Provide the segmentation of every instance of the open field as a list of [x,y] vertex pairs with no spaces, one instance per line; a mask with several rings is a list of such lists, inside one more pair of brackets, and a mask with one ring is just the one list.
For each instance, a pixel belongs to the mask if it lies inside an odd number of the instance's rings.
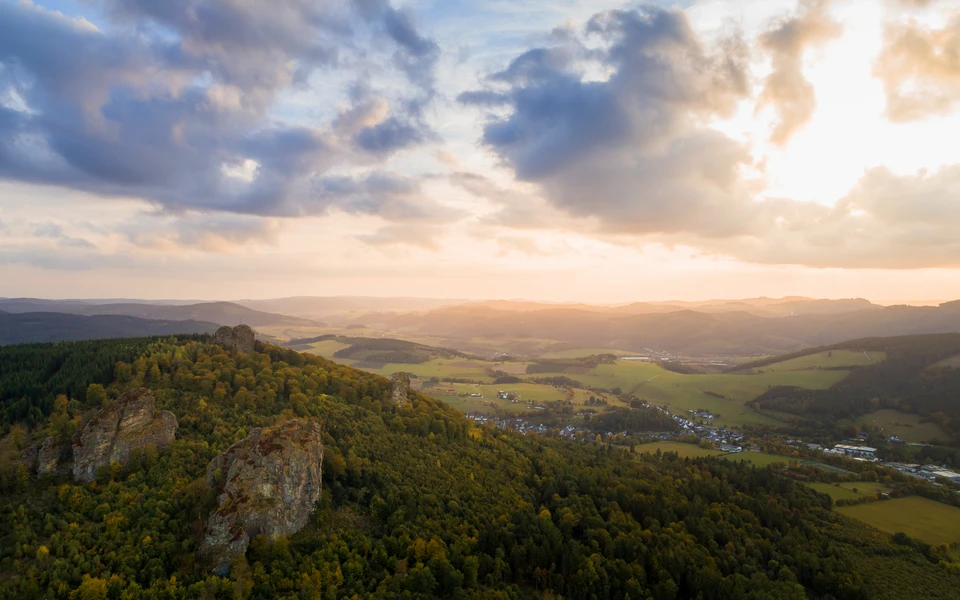
[[874,482],[841,482],[839,483],[812,483],[808,486],[820,492],[828,494],[835,500],[854,500],[871,495],[889,491],[885,486]]
[[[310,347],[306,352],[324,357],[333,360],[334,358],[334,353],[340,350],[351,347],[351,345],[333,340],[326,340],[321,342],[316,342],[309,345]],[[344,364],[352,364],[351,359],[344,359],[336,358],[337,362]]]
[[526,363],[497,363],[465,359],[435,359],[426,362],[417,364],[389,363],[378,369],[366,369],[389,378],[394,373],[402,371],[412,373],[423,379],[428,379],[432,377],[456,379],[467,379],[491,384],[495,379],[488,373],[487,368],[523,375],[526,369]]
[[841,500],[856,500],[862,497],[862,494],[850,490],[844,487],[838,487],[837,485],[830,483],[812,483],[808,486],[821,493],[824,493],[830,496],[834,501]]
[[616,349],[592,348],[576,348],[564,350],[545,352],[539,358],[550,359],[576,358],[603,354],[612,354],[618,356],[630,356],[634,354],[643,354],[641,353],[632,353],[624,350]]
[[869,428],[876,426],[881,427],[886,435],[896,435],[906,442],[928,442],[936,439],[948,441],[949,437],[937,424],[921,422],[919,415],[910,414],[891,409],[883,409],[861,417],[856,421],[859,425]]
[[819,389],[830,387],[845,377],[847,371],[802,371],[770,372],[759,374],[720,374],[684,375],[668,371],[655,364],[625,361],[619,361],[612,365],[600,365],[585,375],[569,375],[589,386],[610,389],[618,387],[625,393],[631,393],[653,404],[667,406],[673,413],[684,414],[690,410],[704,409],[721,416],[713,422],[719,425],[730,426],[745,424],[776,424],[775,420],[743,405],[771,387],[782,385]]
[[927,368],[938,368],[945,367],[960,368],[960,355],[956,355],[942,360],[932,365]]
[[[433,388],[427,388],[422,392],[442,400],[463,412],[493,413],[497,409],[509,412],[524,412],[532,410],[526,406],[528,402],[537,403],[564,400],[568,398],[567,390],[545,385],[522,383],[520,384],[441,384]],[[575,390],[571,401],[576,405],[583,405],[592,394],[585,390]],[[518,395],[516,403],[497,398],[497,391],[513,392]],[[471,398],[443,392],[446,389],[454,389],[458,395],[476,393],[482,394],[483,398]],[[609,406],[623,406],[623,404],[608,396]]]
[[835,508],[836,512],[855,518],[888,533],[902,532],[914,538],[933,544],[960,542],[960,508],[954,507],[917,496],[896,499]]
[[838,368],[870,365],[885,360],[887,355],[883,352],[867,352],[848,350],[832,350],[793,359],[773,364],[759,369],[761,371],[791,371],[830,368]]
[[728,454],[723,456],[724,459],[736,461],[745,461],[757,467],[764,467],[779,462],[786,463],[790,460],[788,457],[761,452],[740,452],[742,453]]
[[662,453],[671,452],[677,452],[680,457],[706,457],[717,456],[722,454],[720,450],[705,449],[693,444],[676,442],[653,442],[655,443],[644,444],[636,446],[637,453],[654,453],[659,449]]

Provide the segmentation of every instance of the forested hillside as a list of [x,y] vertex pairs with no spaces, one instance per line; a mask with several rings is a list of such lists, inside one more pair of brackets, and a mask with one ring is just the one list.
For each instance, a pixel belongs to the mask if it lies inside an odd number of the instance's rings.
[[[25,447],[48,435],[67,440],[100,401],[108,402],[125,389],[146,385],[179,422],[176,442],[162,450],[145,452],[124,468],[103,469],[90,485],[57,478],[33,479],[11,452],[0,466],[0,588],[1,598],[446,598],[781,599],[956,598],[960,577],[944,549],[881,533],[831,512],[829,497],[771,472],[727,461],[678,458],[675,454],[638,456],[607,445],[565,443],[474,426],[444,404],[411,392],[412,402],[402,406],[391,404],[388,380],[316,357],[258,344],[258,353],[235,355],[199,340],[169,339],[144,345],[139,358],[118,361],[104,399],[68,386],[42,388],[37,396],[63,391],[48,420],[12,415],[13,429],[2,441],[2,448]],[[210,461],[253,429],[294,417],[320,420],[324,427],[323,496],[309,525],[294,536],[273,542],[255,537],[246,556],[234,561],[229,578],[215,577],[197,551],[205,518],[216,501],[203,479]],[[64,363],[92,354],[109,355],[95,345],[81,346]]]

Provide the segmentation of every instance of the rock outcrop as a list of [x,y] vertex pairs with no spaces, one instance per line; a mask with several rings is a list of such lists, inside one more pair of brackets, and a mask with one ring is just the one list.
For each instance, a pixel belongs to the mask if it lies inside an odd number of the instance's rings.
[[72,444],[68,441],[57,441],[52,437],[47,437],[44,440],[38,452],[36,470],[38,476],[69,474],[69,468],[65,469],[61,466],[69,460]]
[[226,326],[219,328],[215,333],[213,339],[214,343],[234,352],[250,354],[254,352],[255,342],[255,333],[249,326],[241,324],[233,328]]
[[391,380],[391,394],[392,402],[396,405],[400,405],[405,404],[408,400],[410,385],[410,378],[408,373],[404,372],[393,373]]
[[206,523],[206,533],[200,551],[213,561],[215,574],[224,576],[229,573],[230,560],[235,553],[245,553],[250,541],[254,536],[262,534],[274,539],[296,533],[307,523],[321,494],[323,449],[321,427],[316,421],[292,420],[270,428],[255,429],[244,439],[213,460],[208,467],[207,483],[218,492],[218,506]]
[[161,447],[170,444],[174,439],[178,424],[175,415],[168,411],[157,411],[155,398],[150,390],[140,388],[123,393],[117,400],[98,412],[73,439],[73,476],[80,481],[89,482],[95,478],[97,469],[115,462],[123,465],[129,461],[131,452],[135,449],[143,450],[149,446]]

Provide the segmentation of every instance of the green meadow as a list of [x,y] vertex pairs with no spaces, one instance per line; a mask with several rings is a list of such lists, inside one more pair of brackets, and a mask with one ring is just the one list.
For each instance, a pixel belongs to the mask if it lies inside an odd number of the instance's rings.
[[890,490],[883,485],[873,482],[867,482],[856,481],[852,482],[826,483],[813,483],[808,485],[819,492],[828,494],[835,500],[856,500],[863,497],[886,492]]
[[[574,390],[571,398],[568,390],[545,385],[522,383],[518,384],[441,384],[421,391],[442,400],[464,412],[494,413],[497,409],[507,412],[525,412],[531,410],[527,405],[569,399],[576,405],[583,405],[593,393],[585,390]],[[498,390],[517,394],[516,403],[496,397]],[[623,406],[623,403],[608,395],[607,400],[610,406]],[[461,394],[481,394],[483,398],[472,398]],[[448,392],[455,390],[456,394]]]
[[680,457],[705,457],[718,456],[724,453],[718,450],[705,449],[694,444],[664,441],[645,444],[636,446],[636,452],[641,453],[656,453],[657,449],[663,453],[670,452],[674,452],[678,453]]
[[917,496],[908,497],[835,508],[836,512],[859,520],[888,533],[902,532],[914,538],[919,539],[931,544],[950,543],[960,543],[960,508],[955,507]]

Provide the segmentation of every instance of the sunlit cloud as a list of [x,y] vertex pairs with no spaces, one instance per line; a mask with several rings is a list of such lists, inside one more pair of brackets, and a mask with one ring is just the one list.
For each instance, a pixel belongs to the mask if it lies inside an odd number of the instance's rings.
[[[0,276],[28,291],[42,288],[50,271],[86,272],[103,285],[121,287],[136,269],[149,269],[169,284],[181,273],[216,272],[217,287],[263,277],[297,293],[372,293],[386,276],[406,294],[466,296],[480,281],[486,296],[642,295],[742,289],[858,295],[881,289],[882,275],[940,298],[934,280],[959,267],[960,148],[945,133],[960,129],[960,10],[949,1],[741,0],[629,3],[612,0],[441,5],[374,0],[256,3],[190,0],[177,6],[145,0],[101,0],[76,5],[76,16],[63,15],[42,2],[0,2]],[[590,284],[551,283],[549,277],[582,278]],[[195,277],[190,294],[201,297],[205,277]]]

